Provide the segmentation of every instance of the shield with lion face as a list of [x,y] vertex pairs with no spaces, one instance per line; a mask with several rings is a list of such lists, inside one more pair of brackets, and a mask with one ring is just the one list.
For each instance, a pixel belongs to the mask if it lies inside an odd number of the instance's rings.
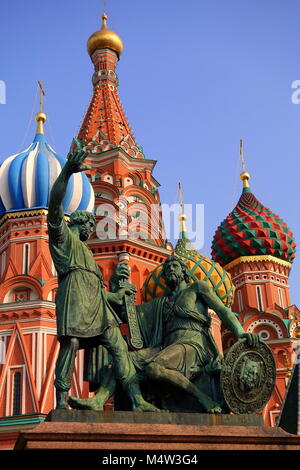
[[221,372],[221,386],[225,401],[230,411],[236,414],[253,413],[259,413],[268,401],[274,389],[276,378],[276,364],[271,350],[265,343],[261,342],[255,347],[249,347],[245,339],[243,339],[234,344],[227,353],[225,359],[225,364]]

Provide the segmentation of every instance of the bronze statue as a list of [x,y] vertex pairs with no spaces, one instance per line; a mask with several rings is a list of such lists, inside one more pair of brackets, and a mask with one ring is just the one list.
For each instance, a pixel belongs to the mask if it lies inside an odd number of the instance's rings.
[[[172,390],[174,397],[178,393],[186,397],[185,401],[192,400],[198,411],[213,413],[221,413],[224,409],[224,401],[221,394],[217,391],[220,373],[223,366],[223,360],[210,331],[211,320],[208,309],[213,309],[218,315],[222,321],[235,335],[239,339],[244,339],[250,347],[257,347],[260,338],[255,334],[246,333],[238,321],[234,313],[227,309],[205,282],[200,281],[189,284],[190,278],[187,267],[178,257],[172,256],[164,262],[163,275],[169,290],[168,294],[136,307],[137,316],[144,346],[141,350],[129,352],[131,357],[140,375],[141,381],[155,381],[161,385],[158,390],[167,385],[166,390]],[[102,409],[105,402],[115,390],[116,383],[113,369],[106,368],[105,378],[94,397],[87,399],[69,398],[69,403],[71,407],[79,409]],[[91,382],[98,383],[96,378],[100,368],[103,376],[103,363],[90,360],[88,367],[89,371],[87,377]],[[123,278],[130,275],[124,263],[120,263],[116,271],[117,275]],[[162,400],[160,406],[168,410],[168,405]],[[183,411],[182,405],[172,410]]]
[[71,384],[77,349],[88,348],[101,344],[110,352],[114,360],[114,372],[117,379],[121,384],[131,399],[134,409],[142,411],[158,411],[155,407],[143,399],[140,389],[135,368],[128,354],[128,347],[121,334],[119,328],[120,320],[111,305],[122,304],[123,299],[126,294],[131,294],[132,290],[125,287],[114,293],[106,292],[101,273],[90,251],[85,243],[94,229],[95,223],[93,215],[85,211],[76,211],[71,214],[69,226],[65,221],[62,202],[66,193],[68,182],[73,173],[84,171],[89,168],[82,165],[87,155],[82,149],[80,142],[76,140],[77,148],[69,153],[67,161],[51,190],[48,217],[49,243],[51,255],[58,274],[59,284],[56,297],[57,331],[60,348],[56,366],[55,377],[57,408],[62,409],[67,408],[66,400]]

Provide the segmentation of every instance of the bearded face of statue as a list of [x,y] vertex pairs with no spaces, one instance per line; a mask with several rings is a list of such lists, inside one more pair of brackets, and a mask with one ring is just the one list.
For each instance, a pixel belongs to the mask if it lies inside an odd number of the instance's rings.
[[164,275],[165,281],[167,285],[171,290],[175,290],[184,279],[184,274],[181,265],[176,260],[172,260],[172,261],[167,262],[167,264],[164,268]]

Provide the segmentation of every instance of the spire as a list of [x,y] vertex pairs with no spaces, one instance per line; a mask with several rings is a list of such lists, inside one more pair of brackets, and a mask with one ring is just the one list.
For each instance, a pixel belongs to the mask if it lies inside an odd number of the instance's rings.
[[99,153],[119,147],[123,148],[128,155],[135,158],[144,158],[143,152],[136,142],[118,95],[118,78],[116,72],[116,66],[123,48],[123,43],[119,36],[107,28],[107,14],[102,14],[102,27],[89,38],[87,47],[95,68],[92,81],[94,87],[92,99],[85,115],[78,134],[78,139],[83,141],[86,151],[93,153]]
[[250,174],[245,170],[245,162],[243,150],[243,141],[244,140],[240,139],[240,154],[242,165],[242,173],[240,174],[240,178],[243,182],[243,192],[250,192],[250,187],[248,182],[250,178]]
[[183,211],[183,196],[182,191],[181,184],[179,181],[178,185],[179,191],[179,200],[180,208],[181,212],[178,218],[180,222],[180,232],[179,237],[180,239],[185,238],[189,238],[187,237],[186,220],[187,218]]
[[40,89],[40,99],[39,101],[40,105],[40,109],[39,113],[36,114],[35,118],[38,125],[36,134],[39,134],[44,135],[44,129],[43,125],[45,122],[47,118],[46,114],[44,113],[43,112],[43,98],[45,95],[44,89],[42,84],[39,80],[38,82],[38,85]]

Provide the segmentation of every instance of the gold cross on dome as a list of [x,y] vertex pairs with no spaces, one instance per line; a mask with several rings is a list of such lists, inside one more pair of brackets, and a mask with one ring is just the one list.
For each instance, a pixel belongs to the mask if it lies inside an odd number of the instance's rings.
[[43,86],[43,85],[38,79],[38,83],[40,90],[40,113],[44,112],[43,111],[43,96],[45,96],[45,92]]

